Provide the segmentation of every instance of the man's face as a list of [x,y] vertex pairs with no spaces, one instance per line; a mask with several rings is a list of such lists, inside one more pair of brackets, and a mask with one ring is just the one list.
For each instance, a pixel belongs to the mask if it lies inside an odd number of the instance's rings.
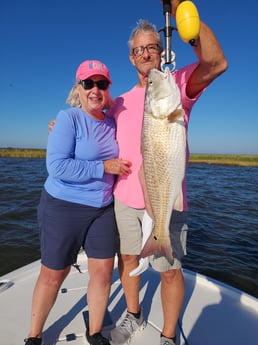
[[131,63],[135,66],[139,74],[145,77],[147,77],[151,69],[154,68],[160,69],[160,63],[161,59],[160,56],[161,52],[161,48],[158,46],[158,42],[155,34],[151,32],[139,32],[135,37],[133,41],[132,47],[132,51],[130,54],[130,59]]

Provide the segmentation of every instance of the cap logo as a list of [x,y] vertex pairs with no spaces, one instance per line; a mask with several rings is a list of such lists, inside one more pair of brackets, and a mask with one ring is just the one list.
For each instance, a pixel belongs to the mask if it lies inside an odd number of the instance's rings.
[[89,61],[88,67],[89,69],[94,70],[99,70],[105,72],[105,68],[102,63],[100,63],[96,61],[91,61],[90,63]]
[[100,61],[96,60],[88,60],[83,62],[79,65],[79,66],[76,73],[76,79],[79,80],[84,80],[94,75],[98,75],[98,74],[103,76],[111,82],[109,71],[106,66],[105,64]]

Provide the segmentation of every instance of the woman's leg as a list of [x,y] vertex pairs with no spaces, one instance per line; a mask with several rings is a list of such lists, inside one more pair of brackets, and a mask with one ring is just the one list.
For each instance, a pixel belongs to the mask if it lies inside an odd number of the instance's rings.
[[56,300],[58,292],[64,280],[68,274],[70,270],[70,266],[62,270],[56,270],[50,269],[43,265],[41,265],[41,270],[37,281],[34,290],[32,302],[31,318],[31,322],[30,331],[28,337],[41,337],[43,328],[49,313],[53,306]]
[[102,259],[89,258],[88,260],[89,280],[87,294],[87,299],[89,311],[89,334],[92,335],[96,333],[101,332],[103,321],[109,297],[111,285],[113,268],[114,264],[114,258]]

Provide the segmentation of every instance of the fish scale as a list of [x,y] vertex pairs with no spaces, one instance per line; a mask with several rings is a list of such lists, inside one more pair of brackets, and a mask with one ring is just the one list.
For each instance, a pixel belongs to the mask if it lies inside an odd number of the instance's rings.
[[180,94],[179,90],[168,68],[163,72],[159,71],[155,69],[151,70],[148,79],[146,91],[143,123],[142,132],[142,151],[144,175],[148,197],[151,205],[154,227],[150,236],[140,254],[141,258],[154,254],[158,256],[166,256],[169,262],[173,264],[173,243],[171,243],[169,232],[169,225],[172,211],[176,206],[178,210],[182,210],[183,206],[182,191],[182,183],[185,173],[186,145],[186,138],[184,122],[184,111],[182,110]]

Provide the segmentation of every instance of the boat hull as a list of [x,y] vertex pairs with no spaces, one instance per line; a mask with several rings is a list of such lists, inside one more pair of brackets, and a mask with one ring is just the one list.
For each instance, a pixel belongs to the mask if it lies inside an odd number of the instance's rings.
[[[227,344],[241,345],[245,344],[256,345],[258,337],[258,303],[257,299],[243,292],[205,276],[187,270],[183,270],[186,286],[186,293],[184,305],[178,324],[177,335],[177,344],[184,345],[210,345]],[[86,256],[83,252],[79,254],[78,260],[82,273],[74,268],[64,282],[56,302],[45,325],[44,336],[44,345],[63,344],[77,345],[88,344],[85,337],[85,326],[88,315],[85,295],[87,291],[88,276]],[[36,261],[4,276],[0,277],[0,300],[1,320],[0,325],[1,345],[21,345],[29,329],[31,301],[34,286],[39,272],[40,262]],[[142,276],[140,295],[141,304],[143,308],[145,317],[148,322],[147,327],[132,338],[131,345],[151,345],[159,344],[159,338],[163,320],[160,299],[160,282],[158,273],[149,268]],[[115,322],[126,312],[126,305],[116,263],[114,268],[111,292],[108,305],[108,309],[104,321],[103,334],[108,336],[111,328],[115,326]]]

